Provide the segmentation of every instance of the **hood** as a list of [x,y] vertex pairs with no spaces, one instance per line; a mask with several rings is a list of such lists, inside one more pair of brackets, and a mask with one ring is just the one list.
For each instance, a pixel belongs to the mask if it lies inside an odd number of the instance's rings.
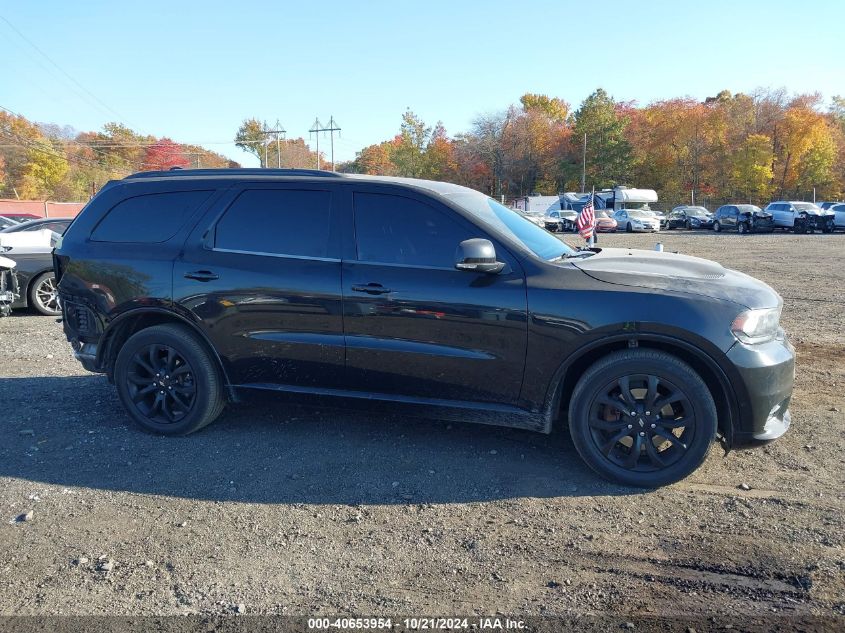
[[775,307],[781,303],[781,298],[771,287],[760,281],[743,273],[725,268],[721,264],[705,259],[672,253],[632,249],[607,248],[588,258],[572,260],[573,265],[595,279],[606,283],[652,289],[659,291],[690,293],[728,301],[750,308]]
[[11,269],[15,268],[18,264],[16,262],[6,257],[0,256],[0,268]]

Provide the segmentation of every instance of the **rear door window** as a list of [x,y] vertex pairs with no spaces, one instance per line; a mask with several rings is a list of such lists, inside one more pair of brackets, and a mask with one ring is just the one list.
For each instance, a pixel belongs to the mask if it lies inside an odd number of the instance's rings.
[[331,212],[331,195],[330,191],[299,189],[254,189],[242,192],[222,215],[216,226],[214,240],[214,249],[256,254],[316,258],[338,257],[330,248]]
[[176,234],[190,215],[211,196],[213,190],[199,190],[148,194],[131,197],[120,202],[112,208],[93,230],[90,240],[100,242],[135,243],[156,243],[165,242]]

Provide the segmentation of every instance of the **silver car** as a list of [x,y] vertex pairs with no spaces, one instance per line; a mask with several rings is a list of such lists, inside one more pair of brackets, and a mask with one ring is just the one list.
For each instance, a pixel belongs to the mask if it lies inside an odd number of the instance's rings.
[[647,211],[636,209],[623,209],[615,211],[613,218],[617,221],[618,230],[624,230],[627,232],[658,232],[660,229],[660,219],[653,214]]

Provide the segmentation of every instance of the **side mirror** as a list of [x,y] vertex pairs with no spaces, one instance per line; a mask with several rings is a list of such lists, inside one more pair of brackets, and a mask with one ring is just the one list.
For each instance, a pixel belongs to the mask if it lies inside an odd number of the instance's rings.
[[492,274],[499,274],[504,268],[506,264],[497,261],[495,248],[489,240],[478,238],[462,241],[456,249],[455,258],[455,268],[461,270]]

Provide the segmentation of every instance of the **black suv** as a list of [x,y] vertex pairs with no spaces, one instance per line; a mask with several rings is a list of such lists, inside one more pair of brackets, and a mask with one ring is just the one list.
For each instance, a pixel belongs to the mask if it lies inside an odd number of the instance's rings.
[[748,204],[734,204],[720,206],[715,213],[713,228],[716,232],[734,230],[741,234],[746,234],[754,232],[772,232],[774,228],[772,214],[754,205]]
[[54,255],[66,334],[83,366],[109,375],[129,415],[149,431],[184,435],[211,423],[242,389],[274,390],[362,403],[387,402],[412,413],[550,432],[556,419],[567,423],[576,449],[599,474],[630,485],[656,486],[679,480],[701,465],[715,437],[727,447],[774,439],[787,431],[794,372],[794,353],[778,324],[783,300],[767,285],[710,261],[675,254],[625,249],[577,250],[489,197],[458,185],[409,179],[356,176],[314,171],[266,170],[189,170],[141,173],[105,186],[74,221]]

